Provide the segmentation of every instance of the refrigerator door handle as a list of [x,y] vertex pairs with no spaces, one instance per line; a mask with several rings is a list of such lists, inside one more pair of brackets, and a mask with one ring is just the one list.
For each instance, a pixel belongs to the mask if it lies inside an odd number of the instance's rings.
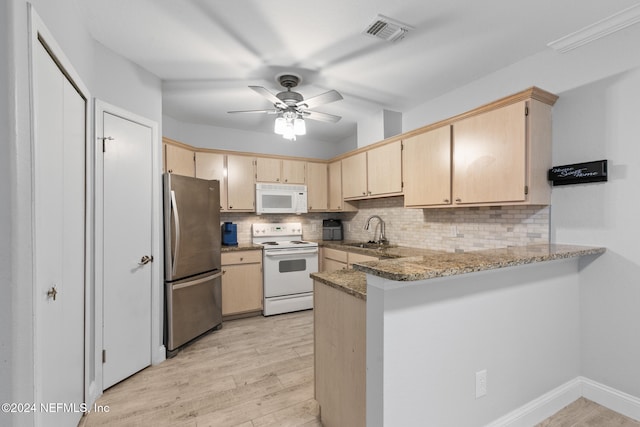
[[179,257],[180,237],[180,225],[178,209],[174,190],[171,190],[171,209],[174,216],[175,232],[174,253],[172,261],[172,276],[175,277],[177,265],[177,261]]
[[173,291],[180,289],[200,284],[204,282],[210,281],[218,278],[222,276],[224,272],[218,272],[216,274],[195,280],[179,284],[173,286]]

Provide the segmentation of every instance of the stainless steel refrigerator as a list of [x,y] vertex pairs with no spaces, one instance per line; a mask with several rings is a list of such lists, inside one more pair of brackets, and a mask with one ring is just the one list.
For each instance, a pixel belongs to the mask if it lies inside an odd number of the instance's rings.
[[165,342],[168,356],[173,356],[181,346],[222,323],[221,298],[221,269],[220,184],[218,180],[207,180],[165,173],[164,178],[164,223],[165,245],[165,275],[166,303]]

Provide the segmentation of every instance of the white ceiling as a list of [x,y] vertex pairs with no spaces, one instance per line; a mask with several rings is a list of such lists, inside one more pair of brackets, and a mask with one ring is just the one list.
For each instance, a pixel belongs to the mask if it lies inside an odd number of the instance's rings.
[[[343,100],[317,107],[313,110],[343,116],[337,124],[307,121],[308,134],[319,140],[340,141],[355,133],[357,122],[386,109],[401,112],[547,48],[548,43],[636,4],[638,0],[539,0],[533,1],[511,0],[329,0],[317,1],[235,0],[79,0],[78,4],[86,14],[89,31],[101,43],[163,79],[163,113],[180,121],[272,133],[274,116],[263,114],[227,114],[229,110],[268,109],[272,104],[246,86],[258,84],[277,94],[281,89],[274,77],[284,72],[294,72],[304,79],[297,89],[306,99],[334,88],[344,96]],[[401,42],[391,43],[363,35],[362,31],[379,13],[415,27]]]

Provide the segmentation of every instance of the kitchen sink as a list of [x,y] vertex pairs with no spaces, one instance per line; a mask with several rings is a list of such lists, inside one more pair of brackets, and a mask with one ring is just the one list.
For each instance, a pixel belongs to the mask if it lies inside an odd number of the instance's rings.
[[382,250],[388,248],[397,247],[397,245],[387,244],[382,244],[371,241],[367,241],[369,242],[362,242],[346,243],[344,244],[345,246],[361,248],[372,249],[378,249]]

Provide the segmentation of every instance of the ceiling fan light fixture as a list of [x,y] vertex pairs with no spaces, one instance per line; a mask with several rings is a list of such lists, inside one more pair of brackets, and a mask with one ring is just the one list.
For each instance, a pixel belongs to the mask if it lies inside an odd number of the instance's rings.
[[275,120],[274,127],[274,131],[276,134],[283,135],[284,133],[285,124],[285,120],[282,116],[282,114],[278,114],[278,115]]
[[303,118],[299,117],[299,118],[294,119],[294,131],[296,135],[305,135],[306,133],[306,126],[305,122]]

